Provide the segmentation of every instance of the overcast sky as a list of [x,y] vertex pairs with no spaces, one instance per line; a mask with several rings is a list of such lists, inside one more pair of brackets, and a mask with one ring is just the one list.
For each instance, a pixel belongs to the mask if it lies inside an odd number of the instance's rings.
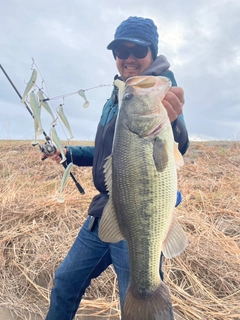
[[[214,140],[240,140],[240,0],[172,0],[168,1],[154,0],[124,0],[120,1],[108,0],[68,0],[29,1],[25,0],[0,0],[0,62],[21,94],[23,94],[26,84],[29,80],[32,72],[32,57],[38,69],[38,86],[42,85],[49,98],[102,85],[107,85],[96,89],[85,92],[90,104],[87,110],[83,108],[84,99],[77,95],[64,98],[64,110],[71,125],[75,140],[93,140],[104,103],[111,95],[113,78],[117,71],[112,54],[106,47],[112,40],[117,26],[130,16],[141,16],[153,19],[158,27],[159,33],[159,53],[165,55],[169,61],[177,82],[185,91],[185,100],[184,115],[190,137]],[[33,139],[34,135],[33,120],[6,78],[0,69],[0,139]],[[51,118],[43,109],[42,113],[44,129],[48,134],[51,127]],[[64,140],[69,136],[67,132],[59,122],[56,128],[60,138]],[[55,111],[63,100],[51,100],[51,107]]]

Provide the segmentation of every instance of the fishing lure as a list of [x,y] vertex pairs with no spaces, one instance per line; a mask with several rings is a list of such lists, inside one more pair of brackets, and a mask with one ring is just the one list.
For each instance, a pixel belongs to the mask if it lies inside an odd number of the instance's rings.
[[28,82],[22,97],[21,101],[23,104],[25,100],[27,96],[27,95],[34,85],[37,79],[37,70],[35,69],[33,69],[31,77],[29,81],[30,82]]
[[51,129],[51,136],[53,141],[57,147],[61,154],[62,158],[61,162],[59,163],[62,163],[66,161],[66,158],[64,153],[63,148],[61,144],[60,140],[58,136],[54,126]]
[[38,94],[39,101],[40,105],[44,107],[47,112],[52,116],[53,122],[55,122],[55,120],[56,120],[54,115],[50,107],[46,101],[44,101],[44,98],[43,93],[41,89],[39,89]]
[[35,129],[35,136],[37,136],[43,133],[44,132],[41,121],[40,116],[40,108],[38,104],[33,90],[30,94],[30,105],[34,116],[34,120],[35,124],[34,123]]
[[[46,154],[47,155],[51,155],[55,153],[56,151],[55,147],[52,143],[51,138],[47,135],[45,131],[43,131],[43,134],[46,140],[45,144],[42,147],[37,140],[33,141],[32,144],[34,146],[38,145],[40,149],[41,152]],[[37,120],[35,118],[33,113],[27,103],[24,101],[26,97],[23,98],[19,92],[9,76],[1,64],[0,63],[0,68],[13,88],[20,99],[20,101],[23,101],[26,108],[30,114],[33,119],[34,117],[35,126],[39,125],[38,124]],[[70,176],[74,182],[78,190],[81,194],[85,194],[84,190],[80,184],[76,179],[72,173],[70,171]],[[66,162],[61,163],[65,169],[66,167]],[[36,70],[34,73],[34,79],[36,75]],[[39,108],[39,113],[41,109],[42,108]],[[46,158],[42,158],[43,161]],[[35,78],[34,82],[34,84],[36,80]],[[65,156],[63,158],[67,159],[65,157]]]
[[64,201],[62,194],[68,178],[70,174],[73,164],[72,161],[71,164],[70,162],[65,170],[64,174],[62,178],[60,192],[60,194],[57,200],[59,203],[63,203]]
[[85,101],[85,103],[83,105],[84,108],[88,108],[89,104],[90,104],[86,97],[85,92],[85,91],[81,89],[77,92]]
[[67,129],[68,129],[70,136],[69,140],[70,139],[74,138],[74,137],[71,130],[70,125],[63,111],[63,106],[61,103],[57,111],[57,112],[60,118],[64,124]]
[[34,118],[34,140],[32,141],[31,142],[32,145],[34,146],[39,144],[37,138],[37,134],[36,134],[38,131],[38,122],[36,118]]

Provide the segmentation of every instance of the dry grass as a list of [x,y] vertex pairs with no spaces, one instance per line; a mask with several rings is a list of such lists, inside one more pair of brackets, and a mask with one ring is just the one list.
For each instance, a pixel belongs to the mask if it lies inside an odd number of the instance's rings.
[[[46,313],[55,269],[63,259],[74,240],[87,214],[87,209],[92,197],[96,192],[92,184],[91,169],[74,167],[73,172],[86,191],[85,195],[80,195],[70,178],[64,193],[65,201],[62,205],[56,201],[64,168],[49,161],[39,162],[40,153],[26,142],[2,141],[0,155],[0,199],[1,203],[0,238],[0,306],[5,306],[23,319],[29,319],[28,314],[32,312],[37,313],[43,317]],[[171,290],[174,307],[187,320],[205,319],[230,320],[240,319],[240,186],[239,182],[240,172],[240,142],[199,143],[194,142],[185,157],[185,165],[179,173],[179,186],[184,195],[184,200],[178,211],[179,218],[188,235],[189,245],[187,249],[179,258],[164,261],[165,280]],[[110,267],[102,276],[95,280],[87,291],[79,313],[96,307],[99,311],[99,318],[104,313],[118,314],[118,293],[114,271]]]

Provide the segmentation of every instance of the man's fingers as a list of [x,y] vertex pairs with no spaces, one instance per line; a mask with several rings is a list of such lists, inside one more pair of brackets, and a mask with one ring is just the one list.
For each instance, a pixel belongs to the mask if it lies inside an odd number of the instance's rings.
[[173,122],[178,116],[178,114],[172,106],[171,103],[170,103],[166,100],[164,99],[162,102],[168,114],[168,116],[170,120],[170,122]]
[[180,87],[172,87],[167,94],[169,94],[174,100],[173,95],[175,95],[183,106],[184,102],[185,104],[184,93],[184,92],[182,88]]
[[182,88],[178,87],[172,87],[165,96],[162,102],[168,113],[169,118],[172,123],[183,111],[184,99],[184,92]]

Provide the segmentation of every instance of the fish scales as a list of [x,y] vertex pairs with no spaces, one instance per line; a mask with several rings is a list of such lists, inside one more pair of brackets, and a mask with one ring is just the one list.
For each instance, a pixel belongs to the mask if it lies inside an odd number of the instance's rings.
[[[170,224],[172,215],[168,214],[173,211],[176,199],[177,185],[177,180],[176,167],[174,157],[170,158],[166,169],[162,172],[157,172],[153,157],[153,142],[139,138],[136,134],[120,128],[122,122],[120,114],[118,121],[119,125],[118,129],[123,132],[115,137],[113,156],[112,162],[113,168],[113,188],[112,192],[113,202],[117,203],[117,207],[119,226],[124,236],[128,241],[130,256],[130,266],[138,265],[131,274],[131,279],[139,289],[150,290],[159,284],[159,260],[161,249],[160,245],[165,239],[168,228],[165,226]],[[173,142],[170,131],[168,134]],[[131,152],[129,152],[129,145],[131,145]]]
[[126,239],[128,243],[130,264],[130,281],[123,308],[122,320],[174,320],[171,299],[168,289],[159,276],[160,254],[162,250],[166,257],[170,258],[177,255],[183,251],[187,245],[186,236],[174,216],[174,211],[177,189],[177,172],[176,161],[181,165],[181,157],[174,141],[171,125],[166,111],[161,102],[170,87],[170,82],[167,78],[159,77],[145,77],[130,78],[127,82],[122,97],[121,107],[117,121],[112,154],[107,160],[105,167],[106,182],[109,192],[109,200],[104,209],[100,224],[99,235],[103,241],[114,242]]

